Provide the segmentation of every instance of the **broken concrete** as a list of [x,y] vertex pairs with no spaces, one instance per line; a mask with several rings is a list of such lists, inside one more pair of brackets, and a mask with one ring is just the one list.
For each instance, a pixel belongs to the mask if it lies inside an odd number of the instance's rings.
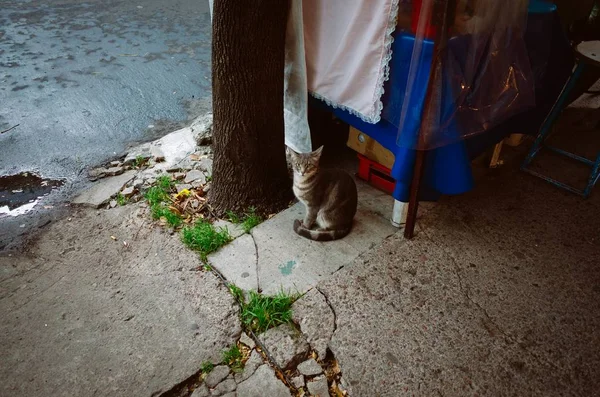
[[298,365],[297,369],[302,375],[309,376],[315,376],[323,373],[323,370],[319,364],[312,358],[309,359],[303,362]]
[[178,184],[174,187],[176,187],[176,191],[179,193],[184,190],[188,190],[192,189],[192,186],[189,184],[183,183],[185,184]]
[[210,396],[210,392],[207,386],[203,383],[202,383],[194,390],[191,396],[192,397],[208,397]]
[[306,386],[311,396],[318,397],[329,397],[329,390],[326,376],[319,376],[306,382]]
[[267,396],[272,397],[290,397],[291,393],[287,387],[277,378],[273,370],[268,365],[264,364],[255,371],[253,375],[246,380],[240,383],[237,388],[237,395],[241,397],[263,397]]
[[283,324],[279,326],[266,331],[258,336],[258,338],[267,350],[272,358],[279,367],[285,370],[290,369],[294,369],[298,363],[304,360],[307,356],[309,352],[309,346],[303,334],[289,324]]
[[265,363],[261,355],[257,350],[253,350],[248,361],[246,361],[243,371],[241,373],[237,373],[233,376],[238,384],[242,382],[252,376],[258,367],[259,367]]
[[93,186],[76,197],[72,202],[76,204],[97,208],[106,203],[115,195],[120,192],[124,185],[134,178],[136,171],[128,171],[121,175],[104,179],[98,182]]
[[335,330],[335,314],[327,302],[326,298],[318,289],[314,288],[299,299],[292,305],[293,320],[300,328],[302,332],[306,337],[312,349],[316,351],[320,360],[326,357],[328,344]]
[[304,378],[301,374],[300,376],[293,377],[291,380],[291,382],[295,388],[299,389],[305,386],[305,383]]
[[0,348],[0,395],[15,396],[58,396],[89,395],[101,396],[158,394],[185,380],[199,369],[204,361],[220,362],[222,350],[236,342],[241,334],[237,305],[228,291],[213,273],[190,271],[200,265],[197,255],[185,248],[177,236],[170,236],[147,222],[148,214],[134,206],[125,206],[110,210],[94,211],[82,209],[71,214],[70,218],[52,224],[23,255],[0,256],[0,310],[2,314]]
[[255,345],[256,347],[255,341],[251,338],[244,332],[243,332],[240,338],[240,342],[242,343],[251,349],[254,349]]
[[184,182],[189,183],[200,180],[203,185],[206,181],[206,178],[203,172],[198,170],[192,170],[188,172],[187,171]]
[[212,113],[201,116],[195,119],[190,126],[175,131],[155,141],[143,144],[130,151],[125,158],[125,164],[135,161],[137,156],[144,156],[148,158],[152,157],[152,153],[154,153],[154,160],[159,161],[153,168],[164,171],[170,170],[175,171],[186,168],[182,164],[190,154],[196,150],[197,138],[212,128]]
[[128,187],[125,187],[121,192],[122,195],[127,198],[131,197],[135,192],[135,188],[132,186]]
[[219,365],[214,368],[205,378],[205,383],[209,388],[213,388],[225,379],[229,375],[230,371],[229,367],[226,365]]
[[220,383],[211,391],[211,395],[214,396],[221,396],[234,391],[236,390],[237,386],[236,382],[231,378],[225,380]]

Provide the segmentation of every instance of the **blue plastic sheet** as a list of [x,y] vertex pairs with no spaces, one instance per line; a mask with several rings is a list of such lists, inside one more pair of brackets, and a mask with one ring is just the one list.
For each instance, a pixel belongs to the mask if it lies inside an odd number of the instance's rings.
[[[444,54],[443,78],[436,82],[438,86],[435,128],[429,130],[423,147],[419,139],[421,120],[434,48],[434,40],[425,36],[431,33],[425,23],[420,23],[421,34],[400,29],[396,32],[389,80],[386,86],[383,103],[382,121],[376,124],[368,124],[342,110],[334,110],[336,116],[378,141],[395,155],[395,162],[390,175],[397,181],[393,195],[398,201],[408,201],[417,147],[428,149],[419,200],[435,200],[442,194],[459,194],[470,190],[473,186],[470,164],[470,157],[463,139],[486,132],[508,118],[531,107],[534,103],[533,77],[524,38],[525,19],[521,22],[518,12],[506,16],[499,26],[500,33],[488,30],[453,35],[448,41],[448,46]],[[529,18],[550,15],[556,10],[552,4],[537,0],[530,3]],[[542,73],[545,69],[546,53],[541,51],[537,60],[535,72]],[[507,76],[504,86],[492,80]],[[482,106],[477,101],[487,101],[486,92],[491,99]],[[468,91],[461,85],[472,85]],[[540,27],[544,27],[543,17]]]

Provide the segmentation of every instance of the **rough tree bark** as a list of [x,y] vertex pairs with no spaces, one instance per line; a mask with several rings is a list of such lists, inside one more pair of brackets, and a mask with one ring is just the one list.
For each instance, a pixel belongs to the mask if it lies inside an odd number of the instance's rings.
[[283,108],[284,49],[289,0],[261,0],[257,1],[215,0],[213,11],[212,66],[213,108],[213,147],[214,151],[213,180],[208,202],[219,216],[227,210],[240,212],[254,206],[258,213],[265,214],[276,212],[287,205],[292,196],[290,179],[288,175],[285,156]]

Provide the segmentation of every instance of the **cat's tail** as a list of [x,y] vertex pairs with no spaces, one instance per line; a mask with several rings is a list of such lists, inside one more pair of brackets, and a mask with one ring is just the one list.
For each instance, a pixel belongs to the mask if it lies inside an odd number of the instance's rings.
[[316,241],[331,241],[343,238],[350,232],[351,226],[343,229],[318,231],[316,230],[310,230],[304,227],[301,221],[296,219],[294,222],[293,229],[297,234],[303,237]]

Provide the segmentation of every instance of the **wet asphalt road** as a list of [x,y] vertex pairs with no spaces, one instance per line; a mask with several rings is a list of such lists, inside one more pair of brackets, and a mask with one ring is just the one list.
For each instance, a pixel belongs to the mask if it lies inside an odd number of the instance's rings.
[[[33,170],[46,178],[65,178],[67,182],[59,195],[63,199],[86,185],[86,169],[121,154],[133,143],[152,139],[162,135],[210,108],[210,20],[208,0],[89,0],[85,1],[67,0],[0,0],[0,131],[17,126],[10,131],[0,135],[0,176]],[[0,218],[0,251],[7,237],[9,226],[15,223],[41,222],[30,215],[24,220]]]

